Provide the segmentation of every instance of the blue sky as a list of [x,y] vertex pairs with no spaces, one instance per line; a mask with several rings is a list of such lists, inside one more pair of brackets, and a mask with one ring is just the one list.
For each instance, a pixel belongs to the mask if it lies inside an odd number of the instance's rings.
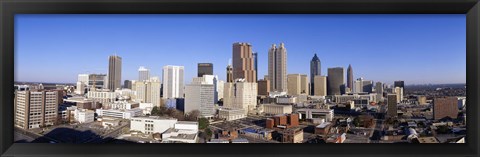
[[150,69],[152,76],[161,76],[163,65],[185,65],[185,82],[190,82],[197,72],[197,62],[210,62],[214,64],[214,74],[224,81],[226,74],[225,69],[232,54],[232,43],[237,42],[247,42],[252,44],[259,57],[258,73],[260,78],[267,74],[267,66],[268,48],[273,44],[285,43],[287,51],[287,73],[309,74],[309,63],[315,52],[320,57],[323,75],[327,75],[327,68],[341,66],[347,68],[350,63],[354,70],[354,78],[362,77],[369,80],[385,82],[392,85],[394,80],[405,80],[405,84],[446,83],[466,83],[466,20],[464,14],[433,15],[261,15],[111,15],[23,15],[15,16],[15,81],[22,81],[72,83],[76,82],[78,73],[107,73],[109,55],[116,54],[123,58],[122,79],[138,79],[138,66],[145,66]]

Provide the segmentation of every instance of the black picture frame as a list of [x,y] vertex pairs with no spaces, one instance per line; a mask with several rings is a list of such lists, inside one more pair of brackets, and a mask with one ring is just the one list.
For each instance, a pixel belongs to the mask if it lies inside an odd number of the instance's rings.
[[[1,102],[0,111],[0,153],[2,157],[19,156],[161,156],[271,156],[428,156],[440,157],[445,156],[456,156],[469,157],[479,156],[478,115],[480,111],[478,105],[479,74],[480,32],[480,8],[478,0],[312,0],[308,1],[304,0],[46,0],[42,1],[32,0],[0,0],[1,19],[0,60],[0,98]],[[14,14],[165,14],[163,13],[176,14],[315,14],[333,13],[338,14],[465,14],[466,18],[467,78],[467,135],[465,144],[326,144],[320,145],[308,144],[152,144],[47,144],[13,143],[13,98],[14,70]]]

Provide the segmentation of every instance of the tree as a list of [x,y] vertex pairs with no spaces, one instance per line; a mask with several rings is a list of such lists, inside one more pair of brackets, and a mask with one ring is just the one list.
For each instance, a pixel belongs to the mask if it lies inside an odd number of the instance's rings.
[[209,120],[207,118],[201,117],[203,118],[199,118],[198,121],[199,125],[199,129],[203,129],[202,130],[207,128],[209,124]]
[[158,107],[156,106],[155,106],[152,108],[151,115],[156,116],[160,115],[160,112]]
[[187,121],[197,121],[197,119],[200,115],[200,111],[198,110],[194,110],[186,114],[185,119]]
[[212,130],[207,128],[205,131],[206,137],[208,141],[212,136],[213,132],[211,131]]

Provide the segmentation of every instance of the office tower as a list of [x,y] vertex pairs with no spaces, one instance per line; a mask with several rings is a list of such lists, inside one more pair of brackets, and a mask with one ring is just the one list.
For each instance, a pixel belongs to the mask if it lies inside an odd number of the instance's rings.
[[438,97],[433,99],[433,116],[435,120],[441,119],[446,117],[450,117],[451,118],[456,119],[458,115],[458,99],[455,97]]
[[[404,90],[405,89],[404,82],[405,81],[400,81],[402,80],[398,81],[394,81],[394,87],[392,88],[399,87],[400,87]],[[403,91],[402,94],[403,96]]]
[[318,75],[314,77],[314,78],[315,89],[313,89],[314,92],[312,93],[315,93],[315,96],[326,96],[327,94],[327,77],[325,76],[318,76]]
[[392,117],[397,117],[397,95],[395,94],[388,94],[387,97],[387,116]]
[[184,66],[178,66],[168,65],[163,67],[163,98],[183,98],[184,96]]
[[225,81],[221,80],[218,80],[217,83],[217,87],[216,87],[218,95],[217,94],[217,98],[218,100],[214,103],[219,103],[217,102],[221,99],[223,99],[223,94]]
[[287,87],[288,91],[287,94],[290,95],[295,96],[300,95],[301,89],[301,83],[300,74],[288,74],[287,77]]
[[124,82],[124,86],[123,87],[127,89],[132,89],[132,85],[133,85],[131,80],[125,80]]
[[270,83],[268,79],[262,79],[257,82],[258,86],[258,93],[256,93],[260,96],[269,96],[270,90]]
[[246,82],[256,82],[255,78],[257,77],[255,75],[256,73],[254,69],[254,63],[252,51],[252,47],[250,44],[246,43],[234,43],[233,46],[232,57],[233,67],[232,65],[233,71],[233,77],[232,81],[238,79],[244,78]]
[[213,64],[211,63],[198,63],[197,68],[197,77],[202,77],[204,75],[213,75]]
[[394,81],[394,87],[399,87],[404,88],[404,81]]
[[395,95],[396,93],[397,99],[397,103],[401,103],[399,102],[403,101],[403,88],[401,87],[395,87],[394,90]]
[[122,58],[119,56],[114,55],[109,57],[109,61],[108,80],[108,89],[111,91],[113,91],[118,88],[121,88],[121,80],[122,62]]
[[230,65],[228,65],[226,69],[227,71],[227,82],[233,82],[233,67]]
[[377,99],[376,97],[377,102],[383,101],[383,92],[384,92],[383,88],[383,84],[380,82],[376,82],[375,91],[377,95],[376,94]]
[[344,80],[344,68],[342,67],[337,67],[333,68],[328,68],[327,85],[327,94],[330,95],[339,95],[344,93],[344,87],[345,89]]
[[84,82],[78,81],[76,85],[76,89],[75,93],[81,95],[85,94],[85,88],[86,84],[85,86]]
[[141,81],[136,81],[135,84],[135,89],[137,96],[136,95],[136,100],[143,103],[151,103],[155,106],[160,106],[161,104],[160,92],[161,88],[161,83],[159,78],[157,77],[152,77],[147,80]]
[[288,95],[291,95],[296,96],[302,94],[306,94],[308,91],[308,80],[307,75],[297,74],[289,74],[288,76],[287,74],[287,79]]
[[106,86],[108,78],[106,74],[91,74],[89,75],[89,79],[88,86],[90,87],[90,91],[95,91],[97,89],[105,89],[108,87]]
[[300,94],[307,94],[308,96],[309,90],[309,85],[308,76],[306,75],[300,75],[301,84],[300,89]]
[[254,52],[253,55],[254,64],[255,76],[254,80],[257,81],[258,81],[258,53],[256,52]]
[[[190,112],[194,110],[198,110],[200,111],[200,115],[204,117],[213,117],[215,113],[214,103],[215,89],[215,85],[204,78],[198,78],[196,79],[194,78],[191,84],[187,84],[185,87],[185,104],[184,113],[186,113]],[[205,76],[213,76],[211,75],[202,75]]]
[[236,82],[229,83],[225,83],[224,88],[224,107],[230,108],[243,109],[244,109],[246,113],[251,110],[255,109],[257,104],[257,83],[253,82],[247,82],[243,79],[238,79],[234,81]]
[[318,57],[317,58],[317,54],[314,54],[314,56],[311,61],[310,64],[310,95],[315,95],[315,87],[314,80],[315,76],[321,76],[321,63]]
[[139,76],[138,81],[145,81],[150,79],[150,73],[149,69],[144,68],[146,67],[140,66],[139,70],[138,68]]
[[273,46],[269,49],[268,60],[268,73],[270,84],[271,91],[278,92],[287,92],[287,51],[282,42],[277,48],[275,44],[271,45]]
[[353,70],[350,64],[349,65],[347,71],[347,87],[351,90],[353,91],[353,84],[354,86],[353,81]]
[[[219,88],[219,83],[218,76],[214,75],[204,75],[201,77],[197,77],[192,79],[192,83],[190,84],[210,84],[214,85],[214,103],[217,103],[219,99],[219,92],[218,88]],[[220,85],[221,86],[223,87],[223,85]],[[222,90],[223,93],[223,88]]]
[[15,97],[14,114],[15,114],[14,121],[14,125],[21,128],[25,129],[29,129],[38,128],[46,126],[55,125],[57,121],[58,105],[58,91],[38,90],[27,90],[25,91],[16,91]]
[[369,80],[365,80],[362,78],[358,78],[358,79],[354,81],[353,86],[352,92],[355,93],[361,93],[365,92],[368,93],[372,93],[373,91],[373,81]]
[[80,74],[79,73],[77,82],[83,82],[84,84],[88,84],[89,80],[89,76],[91,75],[88,74]]

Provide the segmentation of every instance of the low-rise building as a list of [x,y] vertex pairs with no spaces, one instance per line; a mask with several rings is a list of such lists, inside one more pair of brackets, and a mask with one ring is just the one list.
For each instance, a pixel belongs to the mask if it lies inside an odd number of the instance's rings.
[[179,121],[175,123],[173,128],[170,128],[163,133],[162,136],[162,142],[170,143],[174,142],[193,143],[197,143],[198,137],[198,122],[180,121]]
[[131,119],[131,118],[143,115],[143,110],[139,108],[132,108],[134,109],[124,110],[104,109],[97,109],[96,112],[98,116],[103,117],[110,117],[127,119]]
[[220,109],[219,110],[219,117],[220,119],[224,119],[228,121],[235,120],[239,119],[244,118],[246,117],[245,112],[246,111],[242,108],[234,109],[236,108],[222,108]]
[[74,116],[76,121],[80,123],[89,123],[94,122],[94,116],[95,112],[92,110],[80,109],[76,109],[74,112]]
[[299,113],[299,119],[308,119],[323,118],[328,122],[332,121],[332,120],[334,116],[334,110],[332,109],[318,109],[300,108],[302,109],[297,109],[295,112]]
[[263,110],[265,114],[277,115],[278,114],[285,114],[292,113],[292,105],[288,105],[272,104],[263,104]]
[[301,128],[295,127],[297,128],[290,128],[286,129],[283,131],[282,142],[285,143],[302,143],[303,139],[303,130]]
[[173,128],[176,123],[177,123],[177,119],[171,118],[167,118],[155,116],[152,116],[148,117],[137,117],[131,118],[130,126],[130,130],[135,131],[139,131],[146,134],[161,133],[163,133],[170,128]]

